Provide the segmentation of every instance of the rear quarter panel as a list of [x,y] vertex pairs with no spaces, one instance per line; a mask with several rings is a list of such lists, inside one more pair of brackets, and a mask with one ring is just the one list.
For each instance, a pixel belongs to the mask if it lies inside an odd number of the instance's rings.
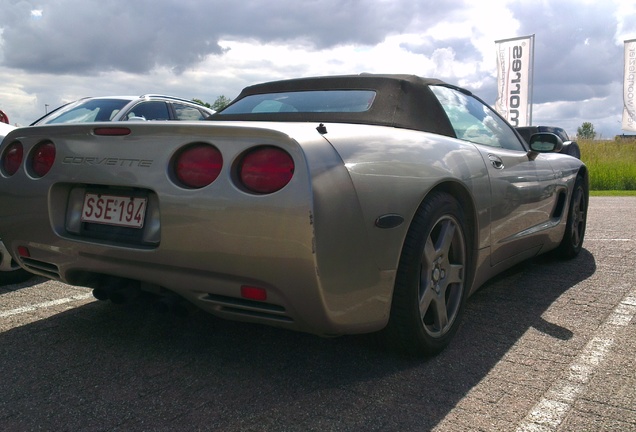
[[[475,239],[473,246],[477,249],[485,247],[488,242],[490,190],[487,172],[483,160],[473,145],[454,139],[427,133],[387,127],[334,124],[328,124],[326,137],[340,155],[355,192],[351,200],[361,215],[361,222],[368,240],[368,255],[379,269],[394,273],[397,267],[403,243],[411,221],[420,204],[431,190],[443,184],[451,183],[463,187],[474,203],[474,214],[470,217],[477,223],[470,228]],[[387,214],[398,214],[404,218],[404,223],[394,228],[382,229],[376,227],[375,222],[378,217]],[[342,211],[342,205],[325,199],[321,212],[337,214]],[[318,238],[322,239],[321,230],[328,231],[327,227],[323,228],[317,225]],[[323,219],[332,220],[337,219],[333,216]]]

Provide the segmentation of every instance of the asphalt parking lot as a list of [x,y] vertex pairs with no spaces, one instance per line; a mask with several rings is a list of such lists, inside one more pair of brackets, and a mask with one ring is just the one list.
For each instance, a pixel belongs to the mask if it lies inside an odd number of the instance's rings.
[[224,321],[196,311],[184,317],[159,314],[142,303],[116,307],[93,299],[89,290],[36,278],[25,284],[0,287],[0,430],[13,431],[410,431],[636,431],[636,293],[634,261],[636,242],[636,198],[591,198],[584,250],[576,260],[561,262],[542,257],[526,262],[487,284],[470,299],[463,324],[449,349],[429,360],[401,358],[378,349],[371,335],[328,339],[261,326]]

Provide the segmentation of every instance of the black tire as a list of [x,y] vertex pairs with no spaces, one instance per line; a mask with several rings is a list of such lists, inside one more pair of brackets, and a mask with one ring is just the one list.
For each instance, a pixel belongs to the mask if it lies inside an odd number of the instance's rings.
[[557,256],[562,259],[571,259],[577,256],[581,251],[586,228],[586,223],[589,195],[584,179],[579,175],[575,182],[569,206],[565,232],[562,240],[556,251]]
[[466,299],[470,250],[464,213],[458,201],[448,193],[435,192],[422,203],[415,216],[407,234],[401,256],[397,273],[389,322],[383,333],[384,341],[411,355],[422,356],[432,356],[443,350],[450,342],[458,328]]

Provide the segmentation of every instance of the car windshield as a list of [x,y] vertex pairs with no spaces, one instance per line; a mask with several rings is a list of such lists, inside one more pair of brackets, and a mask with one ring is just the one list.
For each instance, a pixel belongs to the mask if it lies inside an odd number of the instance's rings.
[[45,118],[40,124],[75,123],[97,122],[102,121],[109,121],[130,101],[125,99],[90,99],[67,108],[63,108],[52,114],[50,118]]
[[375,91],[369,90],[322,90],[318,91],[298,91],[249,95],[237,101],[219,113],[220,115],[235,114],[283,113],[356,112],[363,112],[369,110],[375,98]]

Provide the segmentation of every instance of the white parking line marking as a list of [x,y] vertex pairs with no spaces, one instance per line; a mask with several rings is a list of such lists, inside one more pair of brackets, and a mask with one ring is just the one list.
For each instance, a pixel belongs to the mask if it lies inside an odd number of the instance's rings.
[[576,398],[585,391],[591,378],[613,346],[616,335],[620,328],[628,325],[636,314],[636,289],[626,295],[600,327],[592,338],[570,366],[567,378],[555,382],[518,426],[517,432],[544,431],[556,431],[558,427],[572,407]]
[[92,297],[92,294],[79,294],[74,296],[50,301],[18,308],[2,312],[0,312],[0,318],[4,318],[29,312],[50,307],[72,302],[86,299]]

